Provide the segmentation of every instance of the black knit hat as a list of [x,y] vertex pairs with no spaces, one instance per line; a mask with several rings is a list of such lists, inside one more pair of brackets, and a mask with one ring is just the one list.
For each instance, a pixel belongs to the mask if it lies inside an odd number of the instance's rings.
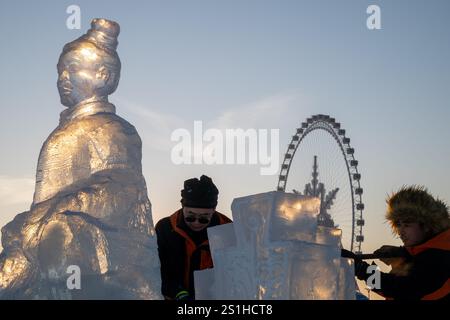
[[212,181],[212,179],[207,176],[203,175],[199,178],[201,179],[195,178],[189,179],[184,182],[184,188],[181,192],[181,202],[183,206],[198,208],[215,208],[217,205],[218,194],[219,192],[217,188]]

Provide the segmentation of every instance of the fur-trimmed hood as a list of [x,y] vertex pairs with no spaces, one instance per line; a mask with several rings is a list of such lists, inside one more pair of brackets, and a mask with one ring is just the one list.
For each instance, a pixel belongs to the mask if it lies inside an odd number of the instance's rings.
[[387,209],[386,218],[390,223],[394,232],[398,234],[398,230],[397,226],[400,221],[417,222],[423,224],[431,237],[442,232],[450,228],[450,220],[448,206],[442,201],[436,198],[436,200],[423,186],[404,186],[398,191],[394,193],[386,200],[387,204]]

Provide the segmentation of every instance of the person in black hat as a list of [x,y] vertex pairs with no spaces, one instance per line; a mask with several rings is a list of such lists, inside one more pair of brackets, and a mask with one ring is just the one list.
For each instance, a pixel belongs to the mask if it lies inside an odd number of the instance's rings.
[[159,257],[161,265],[162,293],[167,300],[195,299],[193,271],[200,270],[213,267],[206,228],[232,222],[229,218],[215,210],[219,192],[217,188],[209,177],[202,175],[200,179],[196,178],[189,179],[184,182],[184,188],[181,192],[181,203],[182,207],[170,216],[160,220],[155,227],[157,237]]

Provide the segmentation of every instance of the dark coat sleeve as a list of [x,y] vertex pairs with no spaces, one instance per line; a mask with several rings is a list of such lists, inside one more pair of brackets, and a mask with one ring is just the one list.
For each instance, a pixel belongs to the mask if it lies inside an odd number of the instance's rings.
[[183,248],[183,243],[180,243],[180,240],[172,229],[169,218],[164,218],[158,222],[155,228],[156,234],[157,236],[158,250],[161,268],[161,292],[166,298],[175,299],[176,294],[183,289],[183,271],[184,265],[183,261],[184,253],[180,248]]
[[380,289],[374,289],[374,291],[379,293],[386,297],[402,300],[406,299],[411,300],[419,300],[424,296],[433,292],[442,287],[449,278],[450,272],[450,252],[436,249],[429,249],[417,255],[414,259],[413,265],[407,276],[400,276],[388,273],[381,273]]

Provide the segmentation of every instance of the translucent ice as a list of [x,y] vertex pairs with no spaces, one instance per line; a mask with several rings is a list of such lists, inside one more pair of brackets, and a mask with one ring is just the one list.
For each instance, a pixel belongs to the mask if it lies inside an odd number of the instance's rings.
[[213,269],[195,272],[197,299],[354,299],[355,293],[353,267],[347,259],[340,258],[340,246],[341,233],[339,229],[317,226],[317,217],[320,206],[320,199],[281,192],[270,192],[236,199],[232,202],[233,224],[209,228],[208,232],[214,265]]
[[[160,267],[151,213],[151,206],[141,168],[141,140],[135,128],[116,114],[114,105],[108,102],[107,96],[117,88],[120,72],[120,61],[115,51],[119,27],[117,23],[103,19],[94,19],[87,34],[65,46],[58,64],[58,86],[61,102],[69,108],[61,113],[59,125],[50,135],[42,147],[38,162],[34,200],[30,210],[19,214],[2,229],[2,243],[4,250],[0,256],[0,298],[43,299],[161,299]],[[82,72],[85,77],[82,88],[75,89],[70,80],[74,72]],[[67,282],[72,275],[79,279],[80,288],[69,288]],[[110,75],[101,88],[97,87],[104,82],[97,80],[106,74]],[[99,71],[95,77],[91,77],[92,70]],[[94,83],[88,79],[97,79]]]

